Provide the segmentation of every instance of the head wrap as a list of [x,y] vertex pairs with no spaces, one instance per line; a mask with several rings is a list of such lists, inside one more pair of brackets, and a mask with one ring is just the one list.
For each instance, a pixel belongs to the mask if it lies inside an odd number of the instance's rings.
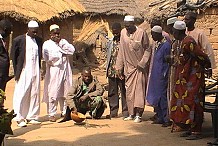
[[50,31],[54,30],[55,29],[60,29],[60,27],[58,25],[54,24],[50,26]]
[[185,30],[186,29],[186,25],[184,21],[176,21],[173,26],[175,29],[180,30]]
[[162,28],[160,26],[156,25],[150,30],[157,33],[162,33]]
[[167,25],[173,24],[180,19],[176,18],[178,17],[171,17],[173,18],[169,18],[167,21]]
[[32,20],[28,23],[28,28],[35,28],[39,27],[38,23],[36,21]]
[[128,15],[126,17],[125,15],[124,21],[134,22],[134,16]]

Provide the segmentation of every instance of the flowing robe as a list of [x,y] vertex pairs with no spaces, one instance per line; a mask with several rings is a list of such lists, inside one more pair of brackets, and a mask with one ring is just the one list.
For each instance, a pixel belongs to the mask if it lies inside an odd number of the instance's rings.
[[69,87],[73,86],[72,85],[72,74],[71,67],[69,61],[69,55],[73,55],[73,54],[75,50],[74,46],[68,43],[65,39],[61,39],[60,43],[59,44],[51,40],[47,40],[43,45],[43,55],[44,59],[46,62],[46,71],[44,85],[44,91],[43,102],[49,103],[47,102],[56,100],[61,97],[66,97],[68,93]]
[[13,108],[15,112],[16,116],[14,120],[19,121],[23,119],[37,119],[40,111],[40,107],[39,103],[40,97],[40,75],[39,60],[38,47],[35,39],[31,38],[30,36],[26,35],[26,53],[22,71],[19,79],[15,84],[14,96],[13,99]]
[[148,103],[153,106],[158,106],[158,104],[160,100],[161,97],[166,98],[167,94],[168,76],[169,66],[167,62],[165,61],[165,57],[170,54],[170,50],[171,46],[169,42],[165,40],[165,41],[160,43],[154,50],[153,61],[151,69],[151,73],[150,75],[148,87],[147,94],[146,98]]
[[176,59],[177,61],[175,75],[175,83],[173,95],[171,101],[171,118],[175,123],[179,123],[195,125],[201,125],[203,121],[203,112],[204,90],[204,71],[206,66],[210,66],[210,62],[208,56],[205,54],[203,52],[200,48],[196,43],[192,37],[188,36],[181,42],[180,52],[181,51],[180,55]]
[[[134,115],[134,109],[135,107],[140,108],[144,108],[145,104],[145,95],[147,82],[148,66],[148,62],[150,55],[149,44],[149,40],[147,35],[146,32],[139,28],[130,36],[127,35],[127,30],[124,28],[121,32],[120,44],[120,48],[118,52],[118,55],[115,67],[118,70],[122,70],[123,66],[124,68],[125,81],[126,93],[126,97],[128,109],[130,115]],[[137,65],[138,66],[142,67],[144,71],[143,72],[137,69]]]

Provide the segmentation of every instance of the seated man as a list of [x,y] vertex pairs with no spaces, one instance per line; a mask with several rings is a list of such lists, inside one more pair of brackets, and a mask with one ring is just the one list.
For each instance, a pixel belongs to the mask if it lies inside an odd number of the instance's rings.
[[63,122],[70,120],[71,120],[71,118],[70,114],[72,111],[75,112],[79,112],[83,114],[86,114],[87,111],[89,111],[89,114],[93,117],[91,118],[99,119],[102,115],[106,107],[102,99],[103,89],[97,78],[92,76],[90,68],[84,68],[80,77],[78,77],[75,81],[74,79],[73,85],[69,91],[67,99],[66,98],[67,104],[67,109],[66,114],[64,118],[60,123]]

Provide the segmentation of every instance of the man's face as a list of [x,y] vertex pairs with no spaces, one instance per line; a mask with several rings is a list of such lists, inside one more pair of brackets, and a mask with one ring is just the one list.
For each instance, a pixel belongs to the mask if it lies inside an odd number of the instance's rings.
[[38,28],[29,28],[28,31],[28,35],[33,38],[35,38],[36,37],[38,32]]
[[154,41],[157,41],[161,39],[162,34],[160,33],[155,32],[151,31],[151,34]]
[[60,29],[55,29],[51,31],[50,35],[52,40],[56,42],[59,42],[60,40]]
[[175,24],[170,24],[168,25],[167,26],[168,32],[171,34],[173,34],[173,25]]
[[174,28],[172,29],[173,31],[173,35],[176,40],[179,40],[180,36],[180,31]]
[[135,27],[134,22],[124,21],[124,25],[128,33],[133,33],[135,29]]
[[92,82],[92,77],[91,72],[87,71],[84,71],[82,74],[82,79],[84,83],[88,84]]
[[189,27],[194,26],[196,20],[195,19],[190,17],[190,15],[185,15],[184,22],[185,22],[187,27]]
[[117,39],[121,36],[120,35],[121,30],[119,29],[114,29],[116,28],[112,29],[112,33],[113,33],[115,39]]
[[2,36],[3,38],[7,38],[11,33],[12,29],[12,26],[10,27],[5,28],[3,33]]

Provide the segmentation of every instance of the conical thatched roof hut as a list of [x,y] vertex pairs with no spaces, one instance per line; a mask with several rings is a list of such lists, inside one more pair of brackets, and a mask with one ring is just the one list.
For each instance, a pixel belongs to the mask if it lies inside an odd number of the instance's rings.
[[63,19],[76,13],[81,13],[85,11],[84,7],[76,0],[26,0],[1,0],[0,3],[0,17],[10,17],[18,21],[28,21],[33,19],[39,21],[39,22],[43,22],[53,19],[51,18],[56,18]]

